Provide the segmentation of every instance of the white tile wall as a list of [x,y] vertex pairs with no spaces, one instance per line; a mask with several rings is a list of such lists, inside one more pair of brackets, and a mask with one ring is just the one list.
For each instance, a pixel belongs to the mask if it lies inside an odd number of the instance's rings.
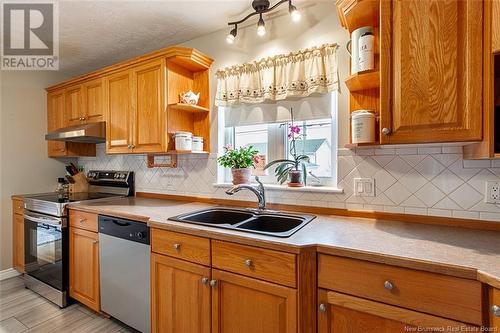
[[[268,190],[268,202],[363,210],[467,218],[500,221],[500,205],[496,205],[484,203],[484,189],[486,180],[500,180],[500,163],[496,161],[462,161],[461,147],[420,147],[360,149],[356,151],[340,149],[338,159],[338,184],[345,192],[341,194]],[[87,171],[91,169],[126,170],[136,171],[136,191],[223,198],[227,198],[223,188],[215,188],[217,165],[215,156],[180,156],[177,169],[161,168],[147,169],[145,155],[106,155],[104,145],[98,145],[98,153],[96,158],[80,158],[79,162]],[[360,177],[372,177],[376,179],[376,197],[354,197],[353,192],[353,178]],[[253,200],[253,194],[248,192],[239,192],[235,198]]]

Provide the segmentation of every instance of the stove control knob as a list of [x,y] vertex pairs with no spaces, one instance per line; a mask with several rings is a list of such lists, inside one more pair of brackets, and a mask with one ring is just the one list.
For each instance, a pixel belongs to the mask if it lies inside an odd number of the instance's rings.
[[120,176],[121,179],[124,179],[126,176],[123,172]]
[[146,238],[147,235],[146,232],[142,231],[141,232],[137,232],[136,235],[136,236],[138,239],[142,239]]

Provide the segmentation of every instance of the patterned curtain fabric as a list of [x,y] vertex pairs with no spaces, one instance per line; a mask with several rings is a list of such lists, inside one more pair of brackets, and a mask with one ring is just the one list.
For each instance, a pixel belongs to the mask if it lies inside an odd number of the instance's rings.
[[326,44],[320,47],[316,47],[285,55],[279,55],[250,63],[234,66],[220,70],[216,73],[218,81],[215,105],[220,106],[233,106],[241,104],[252,104],[283,100],[290,97],[305,97],[317,93],[322,94],[338,90],[339,84],[337,66],[337,44]]

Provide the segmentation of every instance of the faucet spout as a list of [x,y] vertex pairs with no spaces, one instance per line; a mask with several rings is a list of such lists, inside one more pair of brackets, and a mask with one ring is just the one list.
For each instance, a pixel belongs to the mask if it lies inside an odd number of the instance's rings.
[[231,195],[233,195],[238,192],[244,189],[249,190],[254,193],[257,197],[258,201],[258,206],[259,210],[265,210],[266,208],[266,204],[265,191],[264,187],[262,183],[256,175],[255,180],[257,181],[258,185],[257,187],[247,184],[241,184],[235,185],[230,189],[226,191],[226,194]]

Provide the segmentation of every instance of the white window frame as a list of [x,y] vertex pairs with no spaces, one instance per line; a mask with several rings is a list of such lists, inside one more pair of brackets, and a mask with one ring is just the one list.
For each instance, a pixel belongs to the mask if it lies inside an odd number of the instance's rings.
[[[331,177],[319,177],[322,187],[316,187],[319,189],[325,188],[330,189],[334,192],[338,192],[337,183],[337,179],[338,133],[338,92],[330,92],[332,109],[331,112],[331,135],[330,139],[331,145]],[[268,142],[274,142],[268,146],[268,159],[266,163],[279,158],[285,158],[286,149],[288,149],[287,130],[287,126],[280,126],[280,123],[268,124]],[[234,127],[226,128],[224,119],[225,107],[218,107],[218,142],[220,142],[218,152],[218,157],[224,154],[223,147],[228,143],[234,144],[235,138],[235,134]],[[218,165],[217,176],[217,184],[222,185],[229,184],[231,177],[230,170]],[[268,175],[259,177],[265,184],[274,185],[279,185],[274,175],[274,170],[267,170]],[[307,188],[297,188],[293,190],[308,190],[313,187],[309,181]]]

